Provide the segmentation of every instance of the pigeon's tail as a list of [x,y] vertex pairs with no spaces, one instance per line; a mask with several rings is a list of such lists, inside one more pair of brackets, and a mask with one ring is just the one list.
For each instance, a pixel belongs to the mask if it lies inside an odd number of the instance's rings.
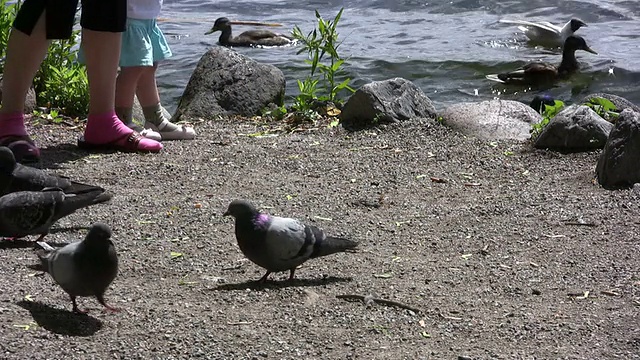
[[62,205],[56,213],[58,218],[65,216],[74,212],[79,209],[105,202],[111,199],[112,195],[108,192],[101,188],[97,188],[92,190],[88,190],[80,193],[72,194],[65,194]]
[[358,243],[354,241],[348,239],[335,237],[326,237],[323,241],[316,245],[313,254],[310,256],[313,258],[324,256],[332,254],[339,252],[344,252],[355,249],[358,245]]
[[[71,181],[71,185],[68,187],[64,188],[64,192],[67,194],[79,194],[96,191],[106,193],[106,191],[104,188],[97,186]],[[106,201],[109,199],[105,200]]]

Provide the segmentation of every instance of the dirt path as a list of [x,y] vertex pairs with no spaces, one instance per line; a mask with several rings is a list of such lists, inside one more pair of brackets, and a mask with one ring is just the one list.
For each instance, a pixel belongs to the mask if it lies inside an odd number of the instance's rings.
[[[85,182],[103,185],[117,195],[109,203],[89,208],[61,220],[47,239],[55,243],[81,239],[90,224],[99,220],[112,226],[121,264],[120,273],[105,297],[124,312],[117,314],[104,313],[95,299],[81,299],[80,305],[90,310],[89,316],[73,316],[67,295],[48,278],[27,267],[36,263],[31,241],[0,242],[0,358],[7,359],[184,359],[188,358],[255,359],[640,359],[640,206],[629,190],[605,191],[591,181],[599,152],[568,155],[533,150],[513,142],[489,142],[466,138],[436,124],[418,122],[350,134],[341,129],[326,129],[269,137],[251,137],[258,129],[250,123],[221,122],[197,125],[198,139],[191,142],[167,142],[162,155],[88,154],[73,146],[79,130],[60,126],[36,126],[32,132],[43,147],[44,167]],[[360,252],[312,260],[296,272],[297,280],[289,284],[283,272],[265,287],[252,284],[264,271],[243,258],[235,242],[232,220],[220,216],[230,201],[237,198],[247,198],[272,214],[296,217],[323,227],[329,232],[361,241]],[[419,309],[419,313],[392,306],[336,298],[347,293],[390,300]]]

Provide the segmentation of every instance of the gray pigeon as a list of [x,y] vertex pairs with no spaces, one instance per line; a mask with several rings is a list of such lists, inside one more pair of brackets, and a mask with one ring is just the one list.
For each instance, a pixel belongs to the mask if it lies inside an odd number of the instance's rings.
[[43,242],[36,243],[43,249],[37,249],[36,253],[40,259],[45,270],[70,296],[73,304],[73,311],[79,313],[86,313],[79,309],[76,302],[76,296],[95,296],[100,304],[109,310],[114,311],[119,310],[106,304],[104,297],[104,293],[116,276],[118,271],[118,259],[114,245],[110,239],[111,231],[109,227],[102,223],[94,223],[89,231],[84,240],[68,244],[60,248],[54,248]]
[[105,201],[103,197],[106,196],[103,189],[97,189],[77,194],[65,194],[62,190],[55,188],[47,188],[41,191],[24,191],[11,193],[0,197],[0,236],[18,238],[30,235],[41,235],[38,241],[42,240],[49,232],[52,225],[61,218],[69,215],[79,209]]
[[243,200],[236,200],[231,202],[223,216],[232,215],[235,219],[235,233],[238,244],[245,257],[268,271],[258,282],[265,282],[271,273],[289,270],[290,274],[289,280],[293,279],[296,268],[309,259],[346,251],[354,249],[359,243],[346,239],[326,236],[323,230],[311,225],[306,225],[295,219],[272,216],[260,212],[250,203]]
[[75,193],[81,193],[101,189],[105,192],[105,190],[97,186],[84,184],[73,181],[66,177],[48,173],[42,170],[17,163],[13,153],[9,148],[4,146],[0,148],[0,196],[13,192],[24,191],[39,191],[45,188],[59,188],[68,194]]

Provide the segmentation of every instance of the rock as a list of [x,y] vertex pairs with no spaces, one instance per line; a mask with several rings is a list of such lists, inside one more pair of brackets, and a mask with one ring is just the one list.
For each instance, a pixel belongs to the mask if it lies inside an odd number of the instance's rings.
[[564,109],[550,120],[536,140],[535,145],[536,148],[547,148],[564,151],[578,151],[603,148],[614,125],[601,117],[589,107],[582,105],[572,105]]
[[598,161],[596,170],[598,181],[604,188],[610,188],[631,187],[636,183],[640,182],[640,113],[632,111],[631,109],[627,109],[622,112],[609,136],[603,151]]
[[223,47],[214,47],[204,54],[193,72],[179,103],[176,113],[172,121],[187,120],[180,117],[192,118],[201,117],[207,119],[211,119],[218,115],[233,115],[250,116],[259,115],[264,108],[271,103],[282,104],[284,100],[285,86],[285,77],[281,70],[272,65],[259,63],[230,49]]
[[374,82],[366,84],[356,91],[348,100],[344,106],[340,115],[340,119],[343,126],[348,129],[360,129],[375,126],[380,124],[397,122],[413,118],[436,118],[436,110],[430,99],[423,93],[421,89],[411,82],[401,77],[387,80]]
[[466,135],[473,136],[483,139],[493,140],[504,139],[526,140],[530,138],[530,132],[532,124],[539,123],[542,119],[541,115],[529,106],[520,102],[508,100],[486,100],[488,101],[462,103],[453,105],[445,109],[441,115],[446,125]]
[[619,111],[621,111],[627,108],[631,108],[634,111],[640,113],[640,107],[634,104],[630,101],[622,97],[616,95],[604,93],[594,93],[584,97],[581,103],[588,103],[591,98],[597,97],[604,98],[609,100],[617,107]]
[[[29,88],[25,101],[24,108],[24,113],[27,114],[31,114],[37,108],[36,97],[35,88],[34,90],[33,86]],[[0,77],[0,103],[2,103],[2,80]]]

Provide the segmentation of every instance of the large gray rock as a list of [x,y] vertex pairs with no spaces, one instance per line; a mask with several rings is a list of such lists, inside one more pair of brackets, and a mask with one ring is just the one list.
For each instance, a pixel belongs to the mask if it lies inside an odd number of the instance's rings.
[[609,136],[608,140],[602,153],[598,161],[596,170],[599,183],[606,188],[630,187],[634,184],[640,182],[640,113],[635,112],[630,109],[627,109],[622,112]]
[[602,118],[589,107],[581,105],[572,105],[564,109],[550,120],[536,140],[535,145],[536,148],[547,148],[569,152],[603,148],[614,125]]
[[[24,113],[27,114],[31,114],[35,110],[37,106],[36,99],[36,94],[34,89],[33,86],[29,88],[25,101],[24,108]],[[0,105],[2,102],[2,79],[0,76]]]
[[251,116],[260,114],[262,110],[271,103],[280,105],[284,102],[285,84],[285,77],[281,70],[272,65],[259,63],[230,49],[223,47],[214,47],[204,54],[197,65],[182,96],[173,120],[175,122],[180,121],[182,117],[211,119],[218,115],[234,115]]
[[619,111],[629,108],[636,112],[640,112],[640,107],[634,104],[630,101],[622,97],[616,95],[605,93],[596,93],[585,96],[581,103],[587,103],[592,98],[604,98],[609,100],[617,107]]
[[421,89],[408,80],[401,78],[396,78],[387,80],[374,82],[366,84],[356,91],[348,100],[344,106],[340,115],[341,122],[344,127],[350,129],[366,128],[380,124],[395,122],[416,118],[436,118],[436,111],[434,105]]
[[441,116],[446,125],[466,135],[473,136],[478,138],[491,140],[506,139],[525,140],[530,138],[530,132],[532,124],[539,123],[542,119],[541,115],[527,105],[520,102],[508,100],[486,100],[488,101],[462,103],[453,105],[444,110]]

